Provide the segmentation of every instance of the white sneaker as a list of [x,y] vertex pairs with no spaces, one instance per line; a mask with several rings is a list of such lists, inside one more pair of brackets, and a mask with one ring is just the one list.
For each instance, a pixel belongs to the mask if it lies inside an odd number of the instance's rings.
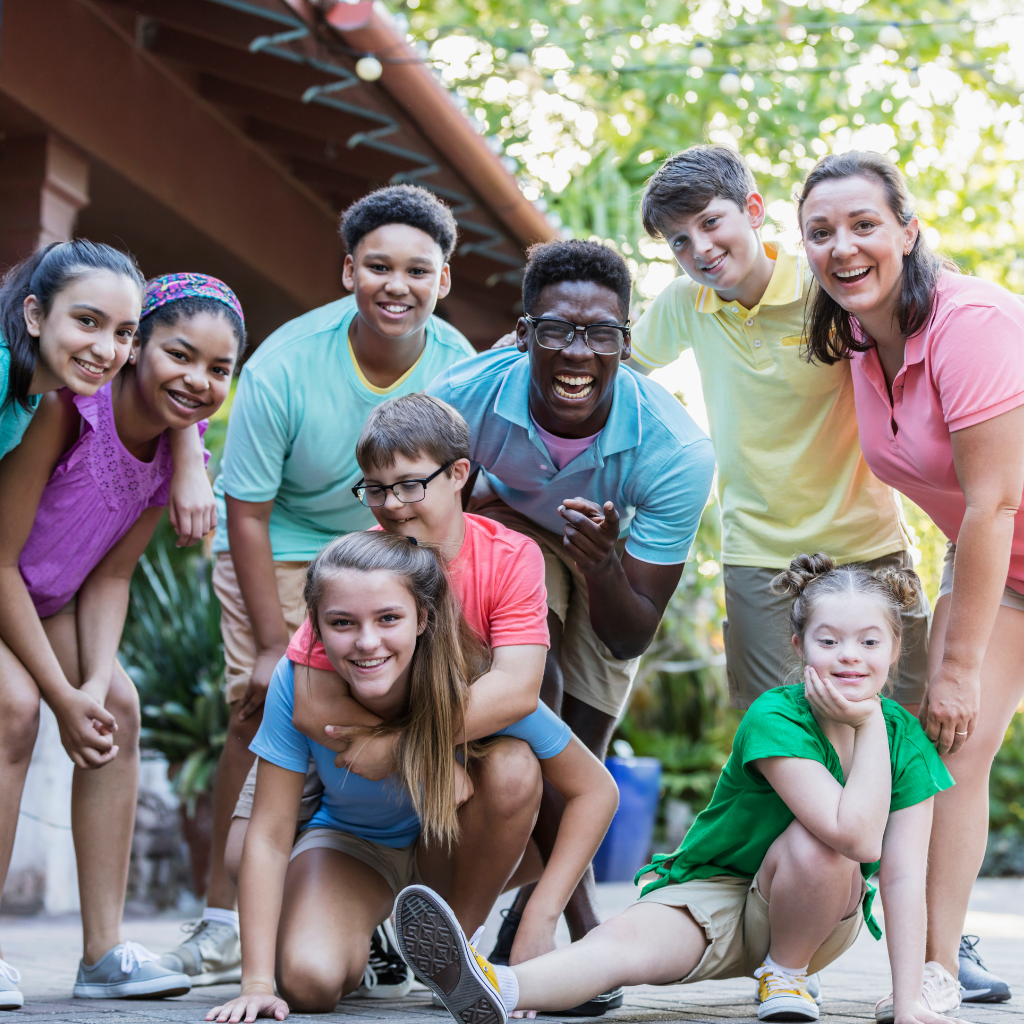
[[241,956],[239,935],[234,926],[221,922],[202,919],[182,924],[182,930],[188,933],[183,942],[173,950],[162,955],[159,960],[160,966],[170,971],[187,975],[194,987],[241,982]]
[[819,1019],[820,1012],[814,998],[807,990],[807,975],[779,974],[763,963],[753,974],[758,981],[758,1021],[800,1021],[813,1022]]
[[[961,1003],[961,990],[958,982],[939,962],[931,961],[925,964],[922,989],[922,1005],[934,1013],[950,1016],[957,1016]],[[893,993],[887,996],[875,1005],[875,1016],[876,1024],[892,1024],[894,1016]]]
[[21,979],[20,972],[6,961],[0,959],[0,1010],[11,1010],[20,1009],[24,1003],[24,996],[18,987]]

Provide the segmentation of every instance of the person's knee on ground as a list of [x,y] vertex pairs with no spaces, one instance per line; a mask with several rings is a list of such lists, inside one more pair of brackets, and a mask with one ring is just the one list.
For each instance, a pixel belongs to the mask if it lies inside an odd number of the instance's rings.
[[244,845],[244,841],[249,822],[249,818],[233,817],[231,822],[225,847],[224,860],[225,871],[232,884],[237,887],[239,879],[241,861]]
[[343,997],[356,990],[362,982],[370,947],[370,939],[367,935],[361,942],[352,941],[341,962],[319,955],[315,949],[285,950],[280,953],[277,971],[277,984],[279,993],[288,1003],[293,1012],[318,1013],[330,1013]]

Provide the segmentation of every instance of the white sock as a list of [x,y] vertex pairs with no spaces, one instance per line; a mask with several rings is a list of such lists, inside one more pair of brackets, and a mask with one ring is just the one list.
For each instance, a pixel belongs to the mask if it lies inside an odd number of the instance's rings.
[[499,983],[499,993],[506,1011],[510,1013],[515,1010],[519,1000],[519,985],[518,980],[511,968],[501,965],[491,964]]
[[774,974],[784,976],[788,979],[806,978],[809,965],[800,968],[783,966],[774,961],[770,955],[766,955],[764,963]]
[[202,919],[232,926],[237,933],[239,930],[239,917],[238,912],[221,908],[208,908],[203,911]]

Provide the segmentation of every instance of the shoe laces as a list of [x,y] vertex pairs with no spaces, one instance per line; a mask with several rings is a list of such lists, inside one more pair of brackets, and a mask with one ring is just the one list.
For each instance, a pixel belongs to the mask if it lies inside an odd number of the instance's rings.
[[810,998],[806,990],[807,978],[806,974],[799,975],[795,973],[781,973],[763,964],[754,973],[754,977],[764,982],[769,996],[785,991],[795,991]]
[[0,959],[0,977],[14,984],[20,983],[21,979],[20,971],[10,964],[2,959]]
[[967,935],[961,936],[959,953],[972,961],[980,967],[984,969],[984,965],[976,949],[979,940],[979,936]]
[[935,997],[936,1002],[942,994],[942,990],[951,982],[956,983],[944,968],[932,966],[930,963],[925,965],[922,987],[922,996],[924,1004],[931,1009],[932,1001],[929,997]]
[[139,943],[132,941],[126,941],[120,945],[120,963],[121,971],[125,974],[130,974],[136,966],[149,962],[157,962],[157,957]]

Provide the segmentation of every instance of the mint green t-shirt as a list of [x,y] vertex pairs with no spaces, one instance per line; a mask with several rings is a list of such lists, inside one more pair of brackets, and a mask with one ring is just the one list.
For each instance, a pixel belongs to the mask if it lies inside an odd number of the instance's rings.
[[25,431],[40,403],[41,395],[29,396],[30,409],[26,409],[19,403],[8,400],[8,393],[10,366],[10,351],[6,343],[0,337],[0,459],[19,444]]
[[[844,780],[842,767],[835,749],[818,726],[800,684],[778,687],[761,694],[745,715],[735,736],[733,749],[719,779],[709,806],[698,815],[679,848],[674,853],[655,855],[653,863],[642,868],[636,877],[653,870],[661,877],[644,886],[643,895],[664,886],[723,874],[754,879],[769,848],[796,817],[752,762],[766,757],[795,757],[821,762],[841,784]],[[882,708],[889,738],[892,783],[890,813],[918,804],[955,783],[917,720],[893,700],[882,697]],[[868,930],[878,939],[882,933],[870,912],[875,890],[870,886],[863,907]],[[868,879],[878,868],[878,862],[861,865],[862,874]]]
[[224,493],[243,501],[260,502],[275,499],[268,529],[275,561],[309,561],[336,535],[370,528],[376,523],[369,509],[360,504],[350,490],[361,478],[354,447],[370,411],[385,399],[420,391],[445,368],[476,353],[462,333],[433,315],[427,323],[425,348],[415,365],[388,389],[376,388],[365,379],[353,357],[348,332],[357,308],[351,295],[288,322],[264,341],[242,370],[230,414],[221,471],[214,488],[218,501],[218,523],[213,545],[215,553],[229,550]]

